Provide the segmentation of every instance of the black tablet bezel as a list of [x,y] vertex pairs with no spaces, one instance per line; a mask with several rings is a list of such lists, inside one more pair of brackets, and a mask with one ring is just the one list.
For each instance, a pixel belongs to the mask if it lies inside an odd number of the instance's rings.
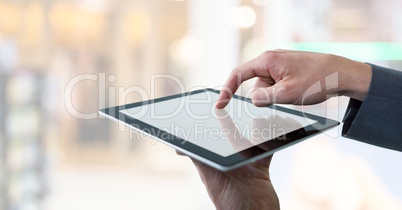
[[[283,148],[303,140],[307,137],[339,124],[337,121],[311,114],[302,112],[276,105],[271,105],[267,107],[295,115],[309,118],[317,122],[287,134],[285,135],[292,141],[286,141],[286,143],[282,143],[278,140],[273,139],[268,141],[272,149],[268,151],[262,149],[260,145],[255,146],[238,153],[225,157],[221,156],[174,135],[143,122],[139,119],[135,119],[120,112],[122,110],[128,109],[149,104],[156,103],[177,98],[209,91],[217,94],[221,91],[209,88],[208,88],[160,98],[108,108],[106,108],[99,111],[103,114],[109,116],[149,135],[189,152],[211,161],[223,167],[229,167],[237,165],[250,159],[266,153],[273,153]],[[250,98],[234,95],[233,97],[248,103],[252,103]]]

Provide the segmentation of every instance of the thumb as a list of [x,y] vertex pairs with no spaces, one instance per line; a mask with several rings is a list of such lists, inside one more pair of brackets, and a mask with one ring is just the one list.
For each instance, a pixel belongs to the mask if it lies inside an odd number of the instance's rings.
[[276,83],[275,85],[268,87],[259,87],[254,90],[252,94],[252,101],[254,105],[258,107],[262,107],[267,106],[274,103],[289,103],[286,94],[280,93],[286,89],[280,83]]
[[260,87],[255,89],[252,94],[252,102],[255,106],[260,107],[262,107],[270,105],[272,103],[273,91],[273,86],[269,87]]

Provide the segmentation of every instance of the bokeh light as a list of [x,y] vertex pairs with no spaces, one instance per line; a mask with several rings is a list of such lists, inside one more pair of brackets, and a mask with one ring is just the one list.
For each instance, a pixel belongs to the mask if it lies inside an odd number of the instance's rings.
[[256,14],[254,10],[249,6],[242,6],[238,7],[234,7],[229,9],[226,14],[226,22],[231,26],[241,28],[248,28],[254,25],[254,24],[256,20]]

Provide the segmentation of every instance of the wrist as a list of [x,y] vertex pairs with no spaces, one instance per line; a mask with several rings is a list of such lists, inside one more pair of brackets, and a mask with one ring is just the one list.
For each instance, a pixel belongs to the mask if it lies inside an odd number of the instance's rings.
[[348,96],[348,97],[363,101],[367,95],[370,85],[372,77],[372,67],[368,64],[355,61],[352,61],[350,64],[345,66],[339,70],[339,90],[338,94],[341,95]]

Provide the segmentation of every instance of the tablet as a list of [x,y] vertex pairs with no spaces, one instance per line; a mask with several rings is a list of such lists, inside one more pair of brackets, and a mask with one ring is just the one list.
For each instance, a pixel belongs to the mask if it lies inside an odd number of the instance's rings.
[[140,138],[151,138],[156,139],[193,158],[203,163],[222,171],[227,171],[271,155],[275,152],[293,145],[339,124],[337,121],[287,108],[276,105],[272,105],[265,107],[256,107],[251,103],[251,99],[235,95],[227,106],[223,109],[216,109],[215,107],[220,91],[213,89],[202,89],[181,94],[99,110],[101,114],[125,124],[131,128],[137,130]]

